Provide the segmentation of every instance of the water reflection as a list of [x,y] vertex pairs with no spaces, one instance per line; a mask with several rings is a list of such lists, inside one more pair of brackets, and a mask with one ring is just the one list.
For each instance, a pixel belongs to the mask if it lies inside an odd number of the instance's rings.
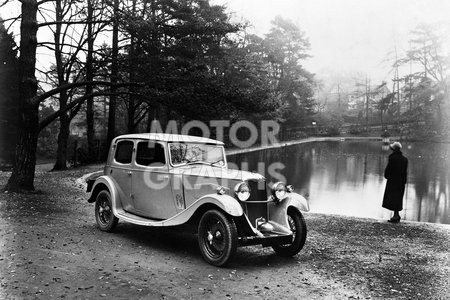
[[[307,197],[310,201],[311,211],[316,212],[382,219],[388,219],[392,214],[381,207],[385,184],[383,174],[387,161],[388,155],[392,152],[377,141],[329,141],[325,142],[315,142],[280,148],[228,156],[228,160],[247,170],[255,170],[265,175],[270,182],[278,180],[268,172],[268,168],[272,162],[281,162],[286,168],[277,171],[287,178],[289,184],[293,184],[297,192]],[[449,152],[450,144],[404,143],[404,153],[409,160],[408,182],[404,199],[404,209],[401,213],[402,219],[450,224],[449,197]]]

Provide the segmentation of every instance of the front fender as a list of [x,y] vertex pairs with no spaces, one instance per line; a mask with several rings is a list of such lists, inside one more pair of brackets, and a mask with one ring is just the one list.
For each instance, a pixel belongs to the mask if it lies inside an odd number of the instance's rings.
[[291,206],[296,208],[301,211],[307,212],[310,210],[309,205],[307,201],[304,197],[297,193],[289,193],[287,198],[282,201],[282,202],[286,202],[285,204],[287,207],[288,208]]
[[175,225],[182,224],[188,221],[201,206],[207,204],[211,204],[216,206],[221,209],[228,214],[234,217],[238,217],[243,215],[243,210],[241,206],[236,199],[228,195],[209,194],[203,196],[198,199],[183,211],[168,220],[164,221],[164,226],[171,226]]
[[304,197],[299,194],[290,192],[286,198],[279,202],[275,202],[269,203],[269,219],[288,228],[289,226],[287,220],[287,212],[290,207],[292,207],[300,211],[309,212],[309,205],[307,201]]
[[243,209],[242,207],[236,199],[228,195],[210,194],[202,197],[198,199],[195,203],[199,203],[200,205],[199,206],[206,203],[212,203],[218,206],[227,213],[231,215],[231,216],[238,217],[242,215],[243,213]]

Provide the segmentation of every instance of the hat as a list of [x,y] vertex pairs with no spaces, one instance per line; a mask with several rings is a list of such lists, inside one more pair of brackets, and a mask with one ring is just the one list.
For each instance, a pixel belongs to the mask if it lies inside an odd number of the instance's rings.
[[397,151],[401,149],[402,147],[401,143],[397,142],[393,142],[389,147],[394,151]]

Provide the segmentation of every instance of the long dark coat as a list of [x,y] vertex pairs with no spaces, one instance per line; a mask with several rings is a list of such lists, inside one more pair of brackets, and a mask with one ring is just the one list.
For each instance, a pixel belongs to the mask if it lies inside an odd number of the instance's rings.
[[384,176],[387,180],[385,191],[383,199],[382,207],[394,211],[401,211],[403,208],[403,197],[405,189],[405,185],[407,180],[407,175],[408,159],[404,157],[401,151],[395,150],[389,157],[388,163],[386,167],[384,172]]

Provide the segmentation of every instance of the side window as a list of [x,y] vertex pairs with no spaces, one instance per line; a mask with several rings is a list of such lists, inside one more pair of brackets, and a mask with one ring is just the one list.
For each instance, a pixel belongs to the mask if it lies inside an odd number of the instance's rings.
[[150,142],[144,141],[146,142],[139,142],[137,146],[136,160],[136,164],[147,166],[155,167],[159,167],[164,166],[166,162],[165,157],[164,147],[160,143]]
[[114,157],[116,162],[124,164],[128,164],[131,163],[134,143],[131,141],[119,141],[117,144],[116,148],[115,157]]

